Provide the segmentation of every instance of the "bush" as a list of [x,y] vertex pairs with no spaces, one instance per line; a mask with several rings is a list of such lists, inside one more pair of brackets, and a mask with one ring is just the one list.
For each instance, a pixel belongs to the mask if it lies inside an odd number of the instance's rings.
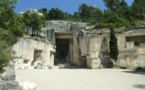
[[[4,49],[3,46],[6,47],[11,45],[15,43],[16,41],[16,36],[12,35],[14,34],[12,33],[8,30],[6,30],[0,29],[0,48],[3,49]],[[2,43],[5,42],[4,44]]]
[[10,54],[7,53],[2,50],[0,50],[0,70],[4,70],[2,69],[7,66],[9,62],[10,58]]
[[6,30],[0,29],[0,71],[2,71],[4,67],[6,67],[8,64],[11,57],[11,49],[10,51],[11,45],[13,45],[16,41],[16,37],[8,30]]

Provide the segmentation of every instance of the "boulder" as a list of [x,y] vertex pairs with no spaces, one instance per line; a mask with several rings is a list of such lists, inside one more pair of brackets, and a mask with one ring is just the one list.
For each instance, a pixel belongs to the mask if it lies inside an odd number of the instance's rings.
[[14,66],[14,62],[10,62],[8,66],[7,66],[5,70],[1,75],[1,79],[3,80],[10,81],[14,81],[16,76],[15,73]]
[[36,84],[35,84],[31,82],[19,82],[19,86],[22,88],[19,90],[36,90]]
[[29,82],[24,82],[10,81],[0,81],[0,90],[36,90],[36,84]]
[[15,81],[0,81],[0,90],[21,90],[19,86],[19,83]]

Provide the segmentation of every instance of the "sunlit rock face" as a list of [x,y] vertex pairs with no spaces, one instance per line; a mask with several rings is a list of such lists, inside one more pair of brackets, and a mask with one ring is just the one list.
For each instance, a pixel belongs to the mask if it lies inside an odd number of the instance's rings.
[[[21,38],[13,47],[13,49],[16,53],[17,58],[15,58],[15,68],[19,69],[38,68],[52,68],[55,66],[61,65],[65,67],[66,66],[70,65],[77,66],[84,68],[93,68],[91,69],[100,68],[105,68],[112,67],[112,62],[109,53],[110,30],[106,28],[100,29],[95,29],[95,26],[89,26],[89,24],[80,22],[62,21],[56,20],[52,20],[54,21],[46,21],[46,27],[42,29],[41,35],[43,35],[44,41],[30,38]],[[118,44],[119,54],[118,59],[116,63],[117,66],[124,68],[132,68],[132,69],[140,67],[145,69],[145,56],[144,58],[145,52],[145,30],[144,28],[140,29],[132,30],[125,31],[125,28],[121,28],[119,29],[115,29],[117,40],[118,38]]]
[[119,57],[117,63],[117,65],[123,68],[129,68],[133,69],[140,68],[145,68],[145,55],[144,57],[145,53],[145,29],[139,29],[135,30],[131,30],[127,32],[125,32],[119,35],[118,38],[119,46],[118,44],[120,52]]
[[54,47],[50,44],[44,42],[31,39],[22,38],[13,46],[13,50],[15,53],[16,58],[15,59],[15,68],[18,69],[25,69],[40,68],[48,68],[53,67],[54,55],[53,53],[55,52]]
[[87,25],[87,23],[78,22],[66,21],[61,21],[57,20],[59,21],[53,20],[49,21],[46,21],[46,26],[48,30],[52,30],[53,29],[57,32],[65,32],[75,30],[80,30],[86,27]]

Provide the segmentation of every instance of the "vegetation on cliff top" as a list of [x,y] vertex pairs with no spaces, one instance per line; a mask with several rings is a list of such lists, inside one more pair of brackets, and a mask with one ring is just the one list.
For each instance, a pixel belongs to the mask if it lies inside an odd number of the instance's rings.
[[134,26],[134,23],[140,21],[144,21],[145,19],[145,0],[134,0],[134,1],[131,6],[128,6],[125,0],[103,0],[105,5],[107,8],[107,9],[102,11],[102,10],[97,7],[91,5],[85,4],[84,3],[80,5],[77,12],[73,12],[75,13],[73,15],[63,11],[57,8],[53,8],[49,10],[48,10],[45,8],[40,9],[39,11],[43,13],[45,17],[46,20],[66,20],[77,21],[81,21],[93,24],[96,24],[96,27],[98,28],[115,27],[117,28],[120,27],[128,26],[126,27]]
[[16,42],[16,37],[19,37],[23,35],[24,31],[23,32],[24,28],[24,25],[21,19],[21,17],[14,12],[13,9],[17,1],[15,0],[1,0],[0,3],[0,70],[4,69],[2,68],[6,66],[7,66],[9,61],[11,57],[11,52],[12,54],[10,47],[12,44]]

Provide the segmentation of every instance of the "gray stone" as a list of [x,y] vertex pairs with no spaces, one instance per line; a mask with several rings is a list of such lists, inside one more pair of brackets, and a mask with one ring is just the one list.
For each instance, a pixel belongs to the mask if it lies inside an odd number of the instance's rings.
[[36,84],[35,84],[31,82],[19,82],[19,84],[20,90],[36,90]]
[[24,82],[10,81],[0,81],[0,90],[36,90],[36,84],[28,82]]
[[20,90],[19,83],[15,81],[0,81],[0,90]]
[[1,74],[1,79],[4,80],[8,81],[13,80],[15,80],[16,77],[14,67],[14,62],[10,61],[9,65],[7,66],[5,71]]

